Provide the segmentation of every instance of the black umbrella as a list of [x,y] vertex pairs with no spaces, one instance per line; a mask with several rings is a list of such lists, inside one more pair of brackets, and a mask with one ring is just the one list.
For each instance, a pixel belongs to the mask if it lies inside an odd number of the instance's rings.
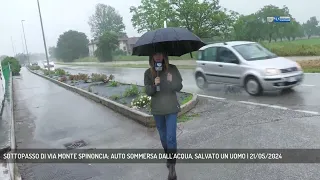
[[176,28],[170,27],[168,28],[163,28],[148,32],[142,35],[136,43],[133,48],[132,55],[143,56],[150,56],[158,52],[163,52],[170,56],[181,56],[188,53],[199,50],[202,47],[206,45],[200,38],[188,30],[184,28]]

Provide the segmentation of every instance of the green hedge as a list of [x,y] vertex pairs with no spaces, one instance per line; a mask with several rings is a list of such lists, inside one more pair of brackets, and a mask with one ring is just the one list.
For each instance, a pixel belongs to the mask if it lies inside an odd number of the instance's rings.
[[6,57],[6,58],[2,60],[1,65],[2,67],[7,66],[9,65],[7,64],[10,64],[10,68],[12,72],[12,75],[19,75],[21,68],[21,66],[19,62],[16,58],[12,57]]

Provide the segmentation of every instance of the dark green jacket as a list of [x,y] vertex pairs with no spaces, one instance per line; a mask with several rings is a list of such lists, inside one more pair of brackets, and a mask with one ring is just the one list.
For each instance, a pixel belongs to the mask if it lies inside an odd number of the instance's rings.
[[151,96],[151,113],[154,115],[165,115],[179,112],[180,108],[179,102],[178,101],[176,92],[178,92],[183,88],[181,75],[179,71],[175,65],[169,64],[168,70],[172,75],[172,82],[167,81],[167,73],[165,72],[159,72],[160,82],[160,90],[158,93],[156,90],[156,86],[154,85],[154,81],[155,77],[153,77],[150,68],[145,71],[144,78],[144,83],[146,91],[146,95]]

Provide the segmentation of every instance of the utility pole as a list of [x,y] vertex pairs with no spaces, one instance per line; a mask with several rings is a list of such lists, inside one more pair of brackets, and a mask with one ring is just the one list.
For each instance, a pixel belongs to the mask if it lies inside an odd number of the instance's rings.
[[39,12],[39,16],[42,30],[43,39],[45,51],[47,63],[48,69],[50,72],[50,67],[48,55],[46,42],[45,37],[43,25],[41,13],[40,7],[39,0],[37,0],[38,8]]
[[25,44],[27,56],[28,63],[30,64],[30,62],[28,50],[26,38],[24,28],[24,24],[22,23],[26,20],[21,20],[23,32]]
[[14,57],[16,56],[15,48],[14,45],[13,40],[11,35],[11,37],[12,49],[13,49]]
[[22,52],[25,56],[25,45],[24,44],[23,35],[21,35],[22,48]]

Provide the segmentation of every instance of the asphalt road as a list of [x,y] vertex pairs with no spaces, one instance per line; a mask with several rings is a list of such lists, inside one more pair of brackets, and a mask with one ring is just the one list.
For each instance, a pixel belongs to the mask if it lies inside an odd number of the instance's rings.
[[[56,85],[47,80],[32,74],[23,68],[21,72],[21,77],[14,78],[14,91],[16,130],[16,136],[18,148],[63,148],[63,143],[81,139],[85,140],[90,148],[155,148],[160,147],[159,139],[155,130],[146,128],[108,109],[103,106]],[[214,99],[201,97],[196,109],[191,110],[188,115],[197,114],[193,120],[179,124],[178,135],[178,148],[185,148],[320,148],[320,116],[296,111],[248,104],[222,99]],[[167,178],[167,170],[164,164],[27,164],[20,164],[19,168],[24,180],[32,180],[36,179],[47,180],[60,180],[64,179],[83,180],[163,180]],[[237,180],[241,179],[252,180],[318,180],[320,175],[318,164],[177,164],[177,170],[178,178],[182,180]]]
[[[112,64],[120,65],[133,64],[144,65],[148,65],[149,62],[147,61],[115,61],[111,62],[106,62],[102,63],[92,62],[76,62],[71,64],[82,65],[86,64],[90,65],[94,65],[98,66],[103,64],[104,66]],[[291,57],[285,57],[287,58],[295,61],[300,60],[298,61],[309,60],[319,60],[320,58],[320,56],[295,56]],[[196,65],[196,61],[194,60],[175,60],[169,62],[176,65],[183,65],[194,66]],[[40,64],[43,64],[41,63],[43,62],[39,61]]]
[[[227,87],[223,85],[212,85],[206,90],[200,90],[196,85],[193,75],[193,70],[181,69],[180,71],[182,75],[183,79],[183,84],[184,86],[183,91],[189,92],[196,93],[206,96],[224,98],[232,100],[241,101],[245,101],[251,103],[257,103],[261,104],[265,106],[282,106],[278,108],[287,108],[299,111],[307,111],[314,114],[320,113],[320,74],[305,74],[305,79],[302,85],[297,87],[293,91],[289,91],[284,93],[267,93],[263,96],[259,97],[253,97],[249,95],[241,88],[233,88]],[[72,73],[85,73],[89,74],[94,73],[104,73],[108,75],[111,74],[115,75],[116,80],[127,83],[135,83],[143,85],[143,76],[145,69],[137,68],[110,68],[102,67],[80,66],[56,65],[56,68],[60,67]]]

